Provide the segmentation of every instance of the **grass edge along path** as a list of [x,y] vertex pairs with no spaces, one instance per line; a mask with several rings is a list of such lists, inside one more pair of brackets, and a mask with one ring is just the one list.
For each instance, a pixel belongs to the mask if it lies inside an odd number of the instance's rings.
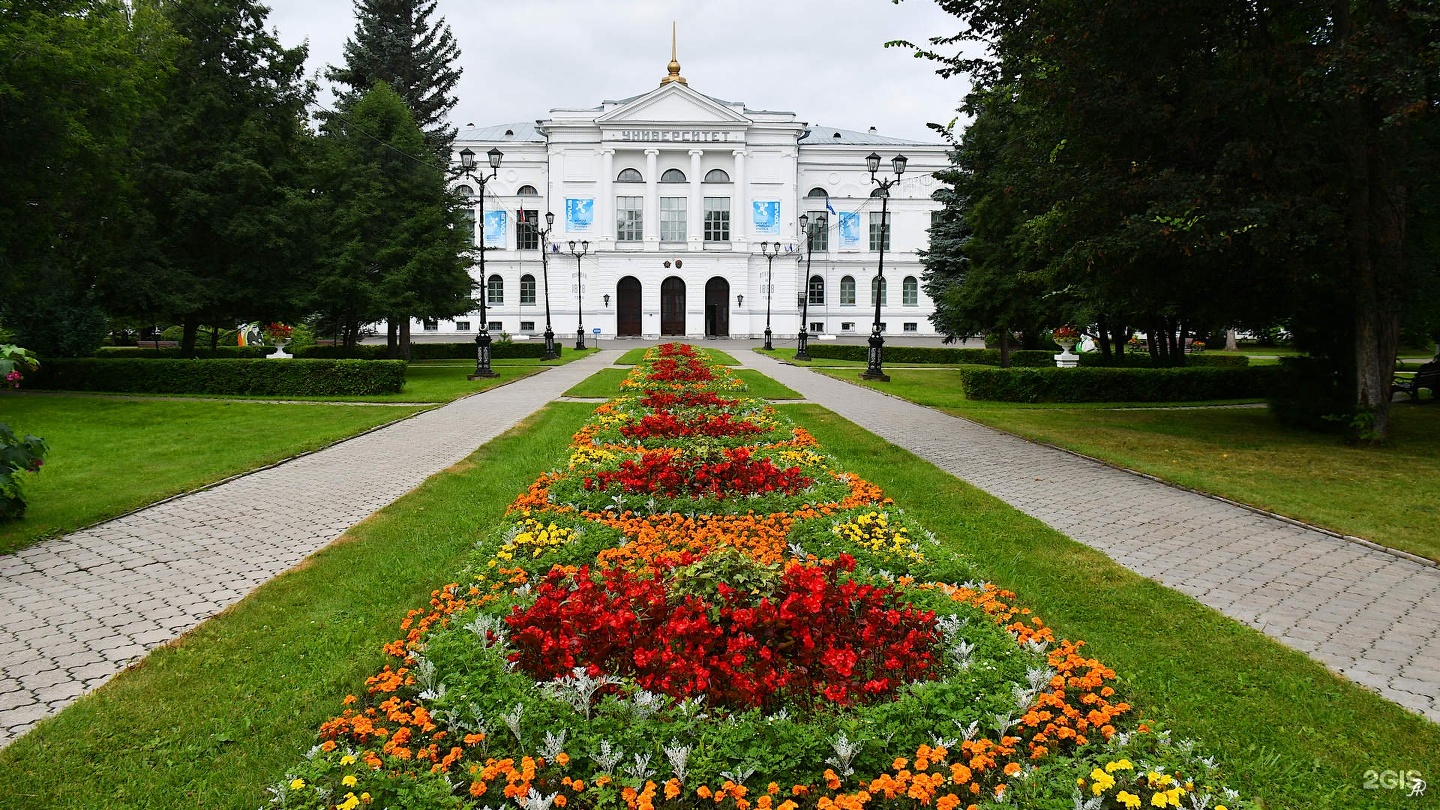
[[7,810],[118,808],[230,808],[252,810],[264,800],[266,786],[275,782],[314,741],[315,727],[384,660],[380,650],[406,611],[423,607],[439,581],[436,573],[458,571],[476,536],[500,519],[515,493],[562,457],[571,435],[593,411],[593,406],[560,403],[551,405],[350,530],[344,536],[173,643],[154,650],[139,663],[0,751],[0,808]]
[[1141,717],[1161,720],[1178,736],[1198,739],[1226,768],[1236,789],[1262,800],[1266,808],[1409,808],[1429,806],[1399,790],[1368,790],[1363,788],[1366,770],[1415,769],[1434,784],[1440,772],[1440,727],[1348,681],[1308,658],[1177,592],[1128,571],[1104,556],[817,405],[796,405],[784,410],[857,474],[898,495],[901,504],[1002,587],[1014,591],[1062,637],[1086,639],[1085,651],[1116,669]]
[[1440,561],[1440,538],[1434,530],[1440,509],[1440,408],[1398,402],[1390,409],[1395,437],[1383,447],[1349,447],[1339,435],[1319,434],[1281,426],[1263,409],[1203,408],[1201,403],[1151,403],[1139,409],[1109,404],[1064,405],[976,402],[965,400],[957,385],[935,375],[914,381],[899,370],[890,384],[861,381],[851,372],[820,371],[829,376],[1116,467],[1342,535],[1354,537],[1433,561]]
[[[0,399],[0,422],[7,422],[17,431],[46,437],[51,449],[40,473],[25,475],[22,483],[31,507],[23,518],[0,526],[0,554],[12,553],[48,538],[78,531],[174,497],[203,489],[382,428],[428,410],[430,406],[374,408],[318,408],[310,405],[174,400],[140,400],[57,395]],[[127,467],[145,474],[116,474],[118,459]]]

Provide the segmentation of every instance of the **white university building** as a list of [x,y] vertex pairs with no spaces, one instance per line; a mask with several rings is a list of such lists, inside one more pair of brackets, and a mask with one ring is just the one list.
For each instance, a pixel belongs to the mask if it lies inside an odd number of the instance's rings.
[[[486,299],[489,331],[532,338],[544,332],[547,277],[552,327],[559,343],[583,324],[587,342],[595,337],[759,337],[766,328],[767,303],[774,336],[788,339],[800,330],[802,293],[808,297],[808,326],[813,340],[870,333],[878,291],[883,329],[889,336],[935,334],[917,252],[927,244],[937,182],[931,173],[948,166],[947,147],[797,121],[795,113],[755,110],[689,88],[673,58],[667,76],[651,92],[587,109],[554,109],[544,121],[462,129],[452,156],[458,167],[462,150],[473,152],[476,175],[486,176],[481,199],[475,177],[459,176],[457,189],[475,200],[476,245],[484,244],[483,275],[479,259],[471,270]],[[909,165],[887,199],[889,242],[884,251],[884,285],[875,285],[880,256],[882,200],[865,162],[871,152],[881,155],[879,179],[894,178],[891,159],[903,153]],[[449,321],[415,322],[414,333],[474,336],[480,325],[479,312]],[[814,234],[807,281],[807,247],[798,219],[807,214]],[[504,153],[493,179],[487,155],[493,148]],[[549,235],[543,235],[547,212],[555,214]]]

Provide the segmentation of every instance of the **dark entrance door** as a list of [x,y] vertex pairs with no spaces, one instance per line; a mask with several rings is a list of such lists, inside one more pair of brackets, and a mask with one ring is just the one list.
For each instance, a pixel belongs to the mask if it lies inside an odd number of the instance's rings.
[[673,276],[663,280],[661,288],[661,334],[668,336],[684,336],[686,324],[685,311],[686,305],[685,284],[682,279]]
[[618,282],[616,291],[617,311],[617,336],[640,336],[642,332],[641,322],[642,300],[642,287],[638,279],[632,276],[625,276]]
[[723,337],[729,337],[728,317],[729,285],[727,280],[721,277],[713,277],[706,283],[705,292],[705,332],[706,336]]

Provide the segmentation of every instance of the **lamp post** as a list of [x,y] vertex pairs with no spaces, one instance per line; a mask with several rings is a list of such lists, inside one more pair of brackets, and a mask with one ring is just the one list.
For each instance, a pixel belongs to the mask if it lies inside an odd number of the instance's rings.
[[542,360],[556,360],[559,356],[554,347],[554,334],[552,329],[550,303],[548,284],[548,252],[547,245],[548,237],[553,229],[555,215],[551,212],[546,212],[545,217],[546,226],[538,235],[542,258],[542,275],[545,288],[545,304],[546,328],[544,333],[545,351]]
[[486,153],[491,171],[487,177],[483,169],[476,175],[475,152],[467,147],[460,152],[462,171],[465,176],[478,183],[479,187],[480,259],[480,272],[482,283],[480,318],[480,329],[475,339],[477,347],[477,365],[474,373],[468,379],[499,377],[491,368],[491,338],[488,331],[488,314],[487,310],[488,280],[485,269],[484,208],[485,184],[496,177],[504,153],[493,147]]
[[581,260],[589,251],[589,241],[580,242],[581,249],[577,251],[576,242],[572,240],[568,242],[569,253],[577,259],[577,313],[578,323],[575,350],[585,350],[583,319],[583,279],[581,273]]
[[767,258],[766,309],[766,326],[764,332],[764,350],[773,350],[772,342],[771,319],[771,304],[773,280],[772,271],[774,258],[781,252],[781,242],[774,242],[772,251],[769,241],[763,241],[761,247],[761,255]]
[[899,182],[906,167],[907,157],[899,155],[892,159],[893,179],[877,179],[881,157],[873,152],[865,158],[872,182],[880,187],[882,203],[879,256],[876,281],[874,289],[875,311],[869,345],[867,369],[860,375],[861,379],[888,382],[891,378],[883,372],[883,339],[880,322],[882,293],[884,289],[883,262],[888,232],[888,200],[891,188]]
[[805,277],[801,287],[800,297],[802,310],[802,319],[797,341],[797,351],[794,356],[795,360],[809,361],[808,348],[808,295],[813,247],[813,237],[816,230],[823,232],[827,226],[826,217],[822,214],[818,216],[814,224],[815,230],[811,230],[811,225],[808,215],[802,214],[799,218],[800,227],[806,238],[806,262]]

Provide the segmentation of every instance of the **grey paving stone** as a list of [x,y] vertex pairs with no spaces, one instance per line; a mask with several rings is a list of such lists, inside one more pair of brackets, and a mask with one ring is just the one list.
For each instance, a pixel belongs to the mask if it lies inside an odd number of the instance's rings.
[[0,558],[0,730],[1,747],[151,649],[178,636],[339,537],[344,531],[473,452],[620,355],[611,350],[527,378],[523,384],[503,385],[303,457]]
[[[1421,664],[1416,657],[1435,656],[1440,630],[1440,569],[1413,561],[1027,441],[962,419],[743,350],[734,354],[745,366],[756,368],[825,407],[1121,563],[1300,650],[1400,704],[1440,722],[1440,664]],[[1054,482],[1065,482],[1060,495]]]

